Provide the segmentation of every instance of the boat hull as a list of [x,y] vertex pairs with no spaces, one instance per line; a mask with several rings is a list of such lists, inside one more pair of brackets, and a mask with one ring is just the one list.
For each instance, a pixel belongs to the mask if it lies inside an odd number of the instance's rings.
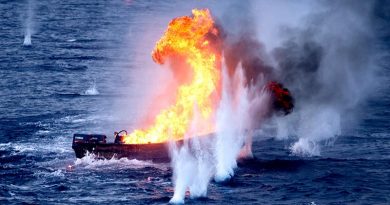
[[[169,162],[170,160],[169,149],[168,142],[162,143],[136,144],[109,143],[106,142],[106,136],[97,134],[74,134],[73,139],[72,147],[75,152],[76,158],[82,158],[88,154],[93,154],[97,158],[103,158],[107,159],[116,158],[124,158],[142,160],[150,160],[154,162]],[[183,140],[174,142],[178,146],[183,145]]]
[[117,158],[124,158],[143,160],[150,160],[156,162],[169,162],[170,159],[169,154],[168,147],[166,143],[147,144],[120,144],[108,143],[104,144],[84,143],[80,143],[72,146],[74,150],[77,158],[82,158],[88,153],[94,154],[97,158],[105,158],[109,159],[114,157]]
[[185,145],[190,151],[197,150],[202,146],[205,152],[212,152],[213,144],[215,139],[213,134],[204,135],[193,139],[188,139],[184,144],[184,140],[180,140],[172,142],[141,144],[106,143],[106,135],[90,134],[74,134],[72,147],[77,158],[82,158],[88,154],[93,154],[97,158],[109,159],[113,158],[124,158],[142,160],[147,160],[155,162],[170,162],[170,147],[176,149]]

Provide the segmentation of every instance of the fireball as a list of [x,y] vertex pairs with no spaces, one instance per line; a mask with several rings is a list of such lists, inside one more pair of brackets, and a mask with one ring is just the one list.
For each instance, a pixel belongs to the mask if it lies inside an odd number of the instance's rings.
[[176,91],[176,98],[175,103],[164,109],[156,116],[154,122],[145,129],[136,129],[130,134],[125,136],[124,141],[128,144],[134,144],[157,143],[164,142],[170,139],[177,140],[183,139],[188,133],[195,116],[202,122],[204,126],[200,126],[193,135],[208,133],[214,131],[213,117],[215,113],[218,96],[218,91],[220,80],[221,52],[216,45],[215,39],[218,39],[219,32],[208,9],[199,10],[194,9],[191,16],[184,16],[173,19],[169,24],[165,33],[157,43],[152,53],[152,57],[155,62],[159,64],[163,64],[170,61],[183,61],[184,63],[180,69],[188,69],[183,72],[190,72],[192,75],[189,82],[185,82],[178,87]]

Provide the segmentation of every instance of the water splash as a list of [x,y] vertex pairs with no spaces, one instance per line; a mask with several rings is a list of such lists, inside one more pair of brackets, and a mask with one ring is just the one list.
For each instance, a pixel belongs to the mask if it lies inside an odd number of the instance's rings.
[[56,146],[47,146],[46,144],[38,143],[32,143],[28,142],[24,143],[13,143],[9,142],[7,143],[0,143],[0,151],[8,151],[10,152],[9,156],[11,156],[23,154],[39,154],[52,152],[59,153],[70,153],[74,152],[68,147],[65,147],[60,144],[56,144]]
[[99,95],[99,90],[98,92],[97,87],[95,82],[95,80],[92,84],[82,95]]
[[194,107],[194,118],[191,124],[191,128],[188,135],[185,136],[183,145],[179,147],[174,143],[169,144],[171,156],[171,165],[173,169],[173,181],[175,189],[174,194],[169,203],[180,204],[184,203],[184,200],[187,189],[190,191],[190,197],[193,198],[206,197],[208,185],[212,177],[215,172],[213,155],[212,150],[214,142],[214,138],[208,137],[195,137],[187,138],[195,133],[196,133],[201,118],[196,105]]
[[26,46],[30,46],[32,45],[31,40],[31,31],[28,29],[27,28],[26,33],[24,39],[23,45]]
[[33,12],[34,2],[33,0],[29,0],[28,2],[27,11],[27,17],[25,23],[25,27],[26,27],[23,44],[25,46],[30,46],[32,45],[31,34],[32,36],[33,24]]
[[[217,128],[216,133],[212,136],[185,138],[184,143],[181,147],[177,147],[173,142],[170,147],[172,161],[173,175],[173,180],[175,188],[174,196],[171,198],[170,203],[184,203],[184,198],[188,190],[191,198],[206,197],[207,193],[208,185],[213,178],[217,182],[221,182],[229,180],[234,174],[234,170],[237,166],[237,160],[241,155],[244,157],[251,156],[250,148],[251,144],[247,137],[248,133],[246,131],[249,117],[247,113],[250,105],[248,101],[247,90],[242,86],[238,96],[232,96],[226,91],[230,84],[230,80],[227,76],[225,68],[223,71],[223,88],[222,99],[218,108],[216,122]],[[191,137],[192,133],[196,133],[198,121],[201,121],[199,111],[194,107],[194,118],[192,121],[191,127],[187,135]],[[242,79],[242,72],[237,72],[236,79]]]
[[[244,144],[244,124],[247,124],[248,116],[246,116],[248,110],[247,93],[247,89],[240,87],[237,93],[240,96],[234,96],[228,91],[228,87],[231,87],[231,83],[227,74],[226,69],[223,69],[223,86],[222,99],[220,103],[220,106],[217,112],[217,120],[216,124],[217,138],[215,153],[216,163],[216,173],[213,179],[218,182],[222,182],[230,179],[234,174],[234,169],[238,166],[236,161],[241,149]],[[240,81],[243,75],[240,69],[235,76],[235,80]]]
[[117,158],[114,156],[110,159],[102,159],[97,156],[96,155],[91,153],[87,153],[86,156],[80,159],[75,160],[73,168],[79,168],[96,170],[105,169],[111,170],[126,169],[141,169],[147,167],[151,167],[156,168],[162,170],[167,170],[167,166],[164,164],[156,164],[150,161],[144,161],[135,159],[121,158]]
[[300,125],[297,133],[299,137],[299,140],[291,146],[291,152],[296,155],[307,156],[319,156],[321,152],[320,147],[320,143],[333,138],[341,134],[341,117],[339,111],[329,106],[330,107],[321,107],[320,111],[317,107],[307,108],[300,113]]

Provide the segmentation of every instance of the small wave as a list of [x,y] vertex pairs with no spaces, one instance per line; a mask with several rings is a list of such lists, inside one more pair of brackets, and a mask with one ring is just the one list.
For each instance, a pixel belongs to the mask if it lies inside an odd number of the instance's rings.
[[38,130],[36,133],[36,134],[41,135],[46,135],[52,132],[49,130]]
[[75,42],[77,40],[75,39],[68,39],[67,42]]
[[4,144],[0,144],[0,150],[3,151],[11,151],[10,155],[17,155],[21,153],[37,153],[35,152],[42,153],[47,153],[51,152],[60,153],[69,153],[73,152],[70,147],[64,147],[64,145],[57,144],[57,146],[49,146],[45,143],[40,143],[42,144],[36,143],[2,143]]
[[33,174],[35,176],[41,178],[61,178],[65,177],[63,170],[59,169],[51,172],[49,171],[39,171]]
[[10,142],[6,143],[0,143],[0,151],[6,151],[7,150],[12,146]]
[[19,152],[30,152],[38,150],[34,147],[29,145],[21,144],[17,144],[13,146],[14,151]]
[[75,93],[61,93],[57,94],[54,94],[57,96],[67,98],[74,98],[81,97],[85,94]]
[[80,115],[71,115],[60,118],[55,120],[55,122],[60,124],[63,123],[80,123],[89,122],[93,122],[102,118],[102,116],[94,115],[89,116],[85,115],[84,115],[78,114]]
[[20,122],[19,125],[24,126],[33,126],[41,128],[46,128],[50,127],[50,123],[45,123],[42,121],[37,121],[35,122]]
[[32,188],[30,186],[22,185],[18,185],[10,184],[9,187],[16,190],[23,190],[24,191],[29,190]]
[[111,60],[110,58],[101,56],[95,56],[89,55],[91,56],[83,55],[73,55],[69,54],[71,55],[53,55],[48,57],[49,60],[103,60]]

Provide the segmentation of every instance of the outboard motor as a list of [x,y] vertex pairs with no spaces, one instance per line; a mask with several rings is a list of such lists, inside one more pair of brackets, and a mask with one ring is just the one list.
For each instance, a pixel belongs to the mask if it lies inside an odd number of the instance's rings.
[[118,132],[113,133],[115,134],[115,139],[114,143],[117,144],[125,144],[125,143],[124,139],[127,134],[128,134],[126,130],[122,130]]
[[75,151],[76,155],[77,158],[81,158],[84,157],[87,151],[91,152],[97,144],[106,144],[106,138],[108,138],[104,135],[98,134],[74,134],[73,139],[72,147]]
[[73,145],[83,143],[101,144],[107,143],[106,142],[106,135],[96,134],[74,134],[73,139]]

